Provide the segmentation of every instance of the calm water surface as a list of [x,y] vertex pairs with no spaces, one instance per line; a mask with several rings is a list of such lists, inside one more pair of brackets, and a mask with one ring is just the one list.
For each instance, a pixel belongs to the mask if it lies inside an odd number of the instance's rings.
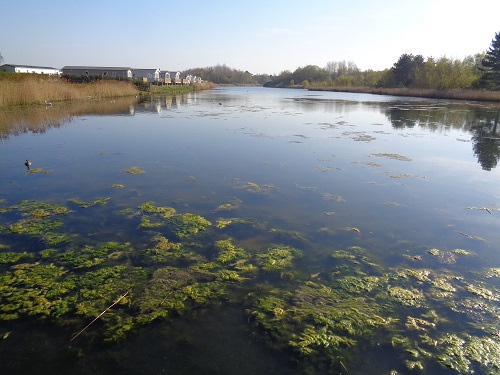
[[[469,373],[498,374],[500,370],[500,332],[499,171],[500,145],[493,127],[500,109],[494,104],[275,89],[230,87],[138,102],[128,100],[0,113],[0,269],[3,285],[0,290],[0,364],[1,373],[168,374],[412,373],[439,374]],[[72,338],[104,310],[104,314],[70,342]],[[126,173],[129,167],[138,167],[143,174]],[[33,162],[29,171],[23,164],[26,158]],[[68,211],[57,212],[51,204]]]

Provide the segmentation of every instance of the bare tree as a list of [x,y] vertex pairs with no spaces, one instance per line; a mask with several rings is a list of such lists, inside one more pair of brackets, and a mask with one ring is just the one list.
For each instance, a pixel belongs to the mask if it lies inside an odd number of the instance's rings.
[[4,62],[3,61],[3,57],[0,51],[0,63]]

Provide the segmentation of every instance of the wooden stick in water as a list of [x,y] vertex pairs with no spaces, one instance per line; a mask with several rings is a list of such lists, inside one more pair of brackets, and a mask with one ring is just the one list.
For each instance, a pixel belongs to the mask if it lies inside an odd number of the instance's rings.
[[347,373],[348,371],[346,367],[342,362],[340,359],[340,363],[345,370]]
[[75,335],[72,337],[70,341],[72,341],[82,333],[96,321],[102,316],[110,309],[126,296],[130,291],[129,289],[126,293],[121,296],[112,304],[103,311],[86,326],[80,331]]

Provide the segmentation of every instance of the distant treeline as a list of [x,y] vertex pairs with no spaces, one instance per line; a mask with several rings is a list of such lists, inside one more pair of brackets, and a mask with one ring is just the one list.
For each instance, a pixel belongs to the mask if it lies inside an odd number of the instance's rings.
[[256,75],[249,72],[235,69],[228,67],[224,64],[221,65],[217,65],[210,67],[189,69],[183,72],[183,75],[191,74],[193,76],[201,77],[202,80],[212,82],[216,84],[245,85],[261,85],[272,80],[272,76],[266,74]]
[[265,84],[265,86],[276,87],[303,86],[330,87],[380,87],[391,88],[398,87],[443,90],[480,88],[484,84],[481,80],[482,74],[480,67],[484,55],[480,54],[459,59],[444,57],[437,59],[431,58],[425,59],[420,55],[403,54],[392,68],[379,71],[369,70],[361,71],[354,62],[338,61],[329,62],[324,68],[312,65],[298,68],[294,72],[284,71]]
[[467,56],[462,59],[449,58],[445,56],[438,58],[429,57],[425,60],[422,55],[402,54],[390,69],[379,71],[370,70],[362,71],[351,61],[331,61],[323,68],[313,65],[298,68],[294,72],[284,71],[265,84],[265,86],[276,87],[286,87],[295,86],[308,87],[312,84],[316,87],[353,87],[415,89],[436,90],[441,91],[477,89],[500,90],[500,32],[495,34],[488,52]]

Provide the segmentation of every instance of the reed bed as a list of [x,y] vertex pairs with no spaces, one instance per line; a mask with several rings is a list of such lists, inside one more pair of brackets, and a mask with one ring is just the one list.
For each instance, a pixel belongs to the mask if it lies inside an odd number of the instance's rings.
[[108,80],[98,81],[90,83],[71,83],[63,79],[57,78],[43,78],[29,75],[22,79],[14,78],[4,78],[0,79],[0,106],[6,106],[43,105],[47,102],[62,102],[73,101],[96,100],[106,98],[115,98],[138,95],[138,89],[130,82]]
[[410,88],[388,88],[366,87],[309,87],[308,91],[328,91],[339,92],[362,93],[385,95],[400,96],[417,97],[437,99],[467,100],[476,101],[485,101],[500,102],[500,91],[474,90],[453,90],[443,91],[430,89]]
[[213,82],[198,82],[200,83],[195,83],[194,86],[195,91],[203,90],[212,89],[216,86],[215,85]]

